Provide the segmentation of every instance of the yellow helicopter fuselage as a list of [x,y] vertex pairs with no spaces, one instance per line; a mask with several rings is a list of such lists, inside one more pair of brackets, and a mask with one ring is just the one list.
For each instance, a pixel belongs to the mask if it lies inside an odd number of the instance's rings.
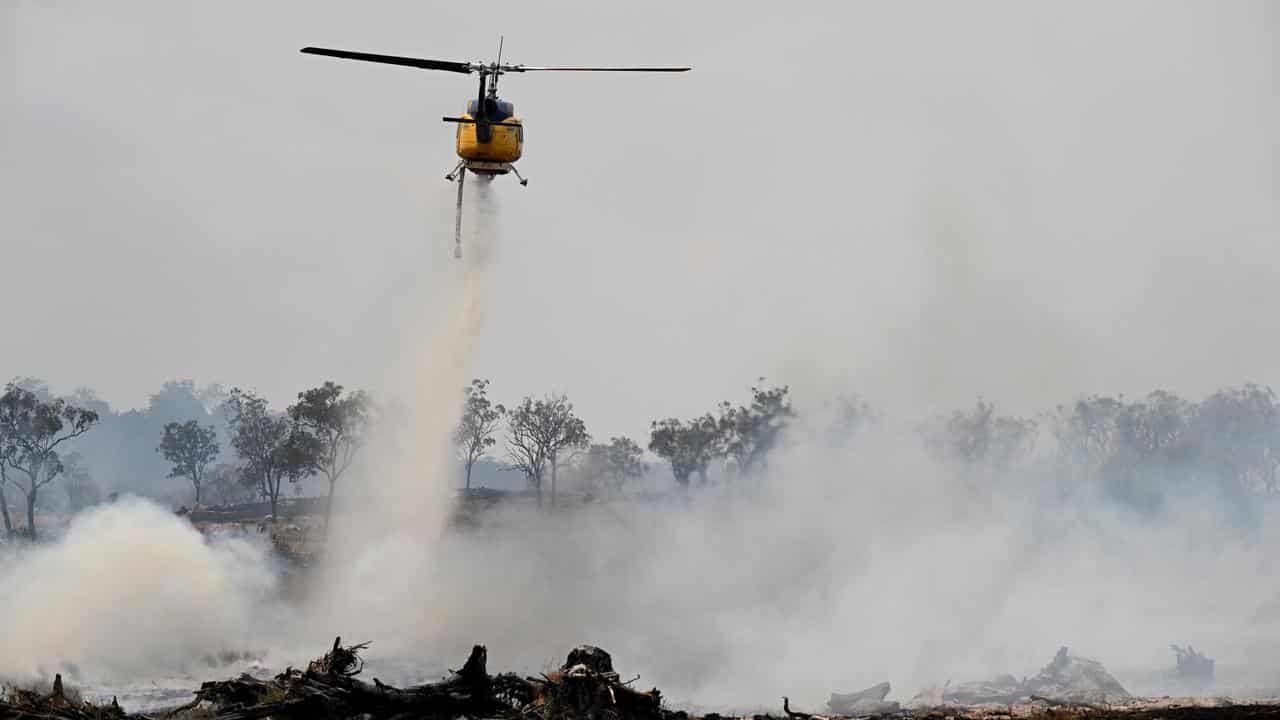
[[474,121],[458,123],[456,137],[456,153],[462,160],[501,163],[513,163],[521,158],[523,149],[523,129],[520,119],[513,116],[503,119],[501,124],[488,124],[490,139],[483,143],[479,138],[478,127],[470,113],[462,116],[463,120]]

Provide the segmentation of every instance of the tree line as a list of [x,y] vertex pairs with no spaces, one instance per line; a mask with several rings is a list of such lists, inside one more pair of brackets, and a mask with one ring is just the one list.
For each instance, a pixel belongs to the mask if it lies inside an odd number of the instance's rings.
[[1056,482],[1059,490],[1068,493],[1080,487],[1098,487],[1113,499],[1140,511],[1158,510],[1171,491],[1209,491],[1242,507],[1251,497],[1273,495],[1280,489],[1280,402],[1272,388],[1252,384],[1217,391],[1198,403],[1159,389],[1135,400],[1119,396],[1089,395],[1033,417],[1001,415],[991,403],[979,400],[972,409],[936,416],[918,429],[928,450],[969,478],[984,480],[994,476],[1033,471]]
[[[926,452],[961,479],[990,487],[993,479],[1033,475],[1055,481],[1061,489],[1099,488],[1115,500],[1142,511],[1157,509],[1169,493],[1178,489],[1210,490],[1233,501],[1280,492],[1280,401],[1270,387],[1248,384],[1218,391],[1197,403],[1161,389],[1135,400],[1120,396],[1090,395],[1032,416],[1005,414],[980,397],[972,408],[934,415],[911,428]],[[511,410],[488,399],[488,380],[475,380],[466,390],[464,411],[456,433],[468,489],[472,465],[502,443],[499,461],[523,474],[539,495],[549,470],[554,498],[557,471],[567,459],[584,469],[588,478],[606,478],[614,488],[645,473],[644,451],[627,437],[613,437],[606,443],[594,443],[564,395],[552,395],[539,400],[527,397]],[[760,382],[743,403],[720,402],[712,411],[686,419],[672,417],[651,421],[647,449],[667,467],[676,486],[707,485],[710,470],[728,478],[749,476],[767,470],[769,458],[798,419],[787,386],[769,386]],[[824,428],[808,422],[806,430],[833,444],[846,444],[871,428],[883,425],[886,415],[855,396],[827,398],[821,413]]]
[[[324,526],[327,530],[335,487],[365,442],[370,416],[370,398],[364,391],[349,392],[331,381],[299,393],[283,413],[272,411],[264,397],[235,387],[218,399],[216,407],[225,424],[225,437],[235,457],[235,464],[214,464],[223,451],[216,425],[195,419],[167,421],[152,448],[169,463],[167,477],[191,484],[198,505],[211,485],[224,499],[256,496],[270,503],[272,518],[276,517],[285,483],[320,476],[328,485]],[[86,473],[81,454],[66,449],[101,423],[105,414],[85,405],[95,404],[83,393],[70,399],[53,397],[41,382],[10,381],[0,399],[0,515],[7,538],[16,536],[7,498],[11,487],[25,502],[27,539],[37,539],[36,511],[42,490],[65,475],[70,509],[94,503],[101,498],[83,497],[76,503],[77,489]],[[199,414],[209,418],[208,410],[201,404]],[[190,383],[176,390],[192,390]]]
[[[566,462],[576,464],[583,473],[598,484],[618,490],[630,479],[644,475],[649,468],[640,445],[626,436],[611,436],[607,442],[595,443],[565,394],[552,394],[538,400],[528,395],[511,409],[488,399],[489,380],[477,379],[464,389],[463,413],[454,434],[464,472],[464,488],[470,489],[473,466],[503,439],[505,467],[522,473],[542,504],[544,480],[550,478],[550,502],[555,505],[559,470]],[[695,474],[706,484],[708,469],[715,460],[723,460],[734,473],[749,474],[766,467],[768,454],[776,447],[785,428],[794,416],[787,386],[752,387],[750,402],[738,405],[722,401],[714,411],[686,421],[674,418],[652,421],[647,449],[669,465],[675,482],[686,489]]]
[[[23,377],[6,385],[0,399],[0,516],[7,537],[16,536],[12,514],[24,513],[27,537],[35,538],[37,509],[56,505],[50,489],[56,483],[65,491],[62,506],[71,511],[101,502],[103,485],[172,501],[175,479],[189,486],[198,504],[267,501],[275,518],[286,490],[318,482],[325,495],[327,529],[335,490],[371,434],[375,408],[370,395],[329,382],[301,392],[284,410],[274,410],[262,396],[239,388],[197,387],[190,381],[167,382],[143,410],[116,412],[86,389],[56,398],[41,381]],[[1280,402],[1271,388],[1250,384],[1218,391],[1198,403],[1161,389],[1138,399],[1094,394],[1032,416],[1007,415],[982,398],[969,408],[931,417],[913,427],[925,451],[966,480],[979,483],[1030,472],[1053,478],[1064,488],[1091,485],[1136,508],[1153,509],[1172,488],[1209,488],[1235,498],[1280,492]],[[623,435],[596,441],[566,395],[526,396],[510,407],[490,400],[490,381],[478,378],[462,389],[460,418],[453,435],[465,489],[471,490],[473,469],[482,460],[521,474],[542,505],[545,487],[554,506],[567,467],[594,488],[617,491],[651,471],[650,457],[666,468],[677,488],[708,484],[709,476],[746,477],[762,472],[798,419],[788,387],[757,383],[742,403],[722,402],[691,418],[668,417],[651,421],[648,437],[639,442]],[[812,432],[820,414],[826,441],[843,444],[882,423],[885,415],[857,397],[833,397],[805,425]],[[169,486],[152,486],[148,478],[163,478]]]

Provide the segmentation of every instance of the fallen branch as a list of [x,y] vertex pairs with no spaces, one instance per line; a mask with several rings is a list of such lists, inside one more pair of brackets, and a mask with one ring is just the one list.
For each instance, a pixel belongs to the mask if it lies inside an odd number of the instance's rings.
[[1082,707],[1097,711],[1104,711],[1108,709],[1099,705],[1078,701],[1061,700],[1039,695],[1030,695],[1029,700],[1033,702],[1042,702],[1050,707],[1063,708],[1078,708]]

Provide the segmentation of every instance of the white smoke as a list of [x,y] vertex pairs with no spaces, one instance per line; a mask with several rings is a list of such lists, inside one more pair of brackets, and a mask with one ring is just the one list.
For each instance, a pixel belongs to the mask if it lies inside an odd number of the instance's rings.
[[1064,643],[1077,653],[1102,659],[1134,691],[1157,689],[1156,671],[1173,665],[1168,643],[1191,643],[1217,654],[1223,670],[1251,664],[1250,682],[1267,682],[1280,668],[1271,651],[1280,626],[1264,613],[1280,592],[1272,533],[1252,534],[1233,525],[1199,498],[1174,499],[1168,519],[1146,522],[1097,497],[1064,503],[1042,495],[1027,476],[969,487],[926,457],[913,436],[888,430],[857,444],[832,444],[802,433],[777,455],[766,477],[646,503],[633,500],[539,513],[518,505],[490,512],[477,529],[422,536],[380,549],[379,572],[363,578],[395,578],[391,586],[366,583],[359,592],[374,594],[349,621],[389,636],[381,649],[446,662],[461,657],[472,643],[488,644],[493,665],[533,672],[556,662],[576,643],[591,642],[610,650],[621,673],[639,673],[673,699],[713,707],[772,707],[783,693],[814,707],[833,691],[847,691],[889,679],[902,700],[924,685],[988,677],[997,673],[1033,674]]
[[475,344],[484,319],[491,265],[497,246],[497,203],[486,180],[470,183],[464,218],[463,256],[454,273],[447,274],[432,294],[434,303],[423,309],[424,324],[418,336],[417,363],[410,386],[417,388],[405,423],[371,450],[377,458],[364,466],[358,492],[344,498],[330,546],[333,550],[310,609],[309,624],[321,638],[327,633],[376,639],[380,651],[392,655],[408,651],[420,636],[419,628],[439,623],[425,597],[433,579],[437,547],[454,506],[451,435],[461,410],[462,390],[468,382]]
[[125,499],[78,514],[60,541],[0,558],[0,607],[5,611],[4,640],[0,647],[0,677],[21,678],[63,672],[121,679],[158,673],[178,673],[214,654],[260,647],[263,639],[253,629],[270,626],[274,620],[264,615],[275,612],[269,602],[278,582],[264,546],[239,538],[206,539],[185,520],[143,499]]
[[831,439],[821,427],[800,425],[763,477],[651,502],[613,502],[542,514],[517,506],[495,510],[475,529],[451,530],[453,476],[449,440],[483,323],[499,229],[494,199],[480,182],[469,201],[463,261],[433,274],[409,348],[405,386],[416,388],[405,420],[367,449],[363,465],[344,481],[327,557],[301,608],[278,599],[275,575],[262,548],[243,540],[206,540],[175,516],[143,501],[127,501],[84,513],[58,543],[10,558],[0,570],[0,600],[12,626],[0,653],[0,675],[37,676],[71,664],[93,677],[156,677],[223,649],[266,649],[268,664],[302,663],[335,635],[374,642],[370,660],[389,669],[382,678],[422,677],[461,658],[472,643],[488,644],[493,666],[534,672],[554,663],[577,642],[593,642],[613,652],[618,667],[664,689],[671,699],[705,705],[773,707],[782,693],[815,707],[827,694],[890,679],[900,700],[922,685],[1005,672],[1030,673],[1063,644],[1107,662],[1134,689],[1142,689],[1143,671],[1171,664],[1168,642],[1193,643],[1230,664],[1253,664],[1252,681],[1265,682],[1280,670],[1269,649],[1278,637],[1274,602],[1280,594],[1272,531],[1244,532],[1194,497],[1174,502],[1165,520],[1144,522],[1099,499],[1063,504],[1009,478],[980,488],[962,483],[927,457],[909,430],[888,428],[871,437]]
[[407,351],[414,359],[403,385],[417,388],[407,415],[364,452],[372,457],[338,489],[356,488],[340,497],[325,568],[306,583],[307,605],[298,608],[283,599],[279,570],[270,560],[265,538],[205,538],[185,520],[149,502],[133,499],[101,506],[76,517],[64,537],[49,545],[0,556],[0,607],[6,611],[5,642],[0,645],[0,678],[28,678],[64,671],[100,684],[171,676],[199,670],[203,678],[226,673],[206,661],[221,654],[253,651],[271,667],[300,662],[316,654],[332,634],[375,638],[384,656],[406,652],[412,628],[433,622],[416,599],[430,578],[434,555],[428,550],[438,541],[453,505],[450,434],[457,419],[474,345],[484,315],[489,271],[496,246],[496,203],[485,182],[472,184],[464,230],[464,259],[436,272]]

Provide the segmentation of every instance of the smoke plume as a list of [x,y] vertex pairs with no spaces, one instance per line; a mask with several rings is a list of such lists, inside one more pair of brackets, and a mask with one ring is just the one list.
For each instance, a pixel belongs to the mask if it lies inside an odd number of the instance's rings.
[[99,679],[125,680],[165,673],[180,673],[223,653],[263,647],[255,629],[272,626],[272,598],[278,577],[262,544],[239,538],[205,538],[183,519],[145,500],[125,499],[89,510],[76,517],[65,536],[53,544],[0,558],[0,605],[6,613],[4,641],[0,655],[0,677],[13,678],[50,675],[54,672],[87,673]]

